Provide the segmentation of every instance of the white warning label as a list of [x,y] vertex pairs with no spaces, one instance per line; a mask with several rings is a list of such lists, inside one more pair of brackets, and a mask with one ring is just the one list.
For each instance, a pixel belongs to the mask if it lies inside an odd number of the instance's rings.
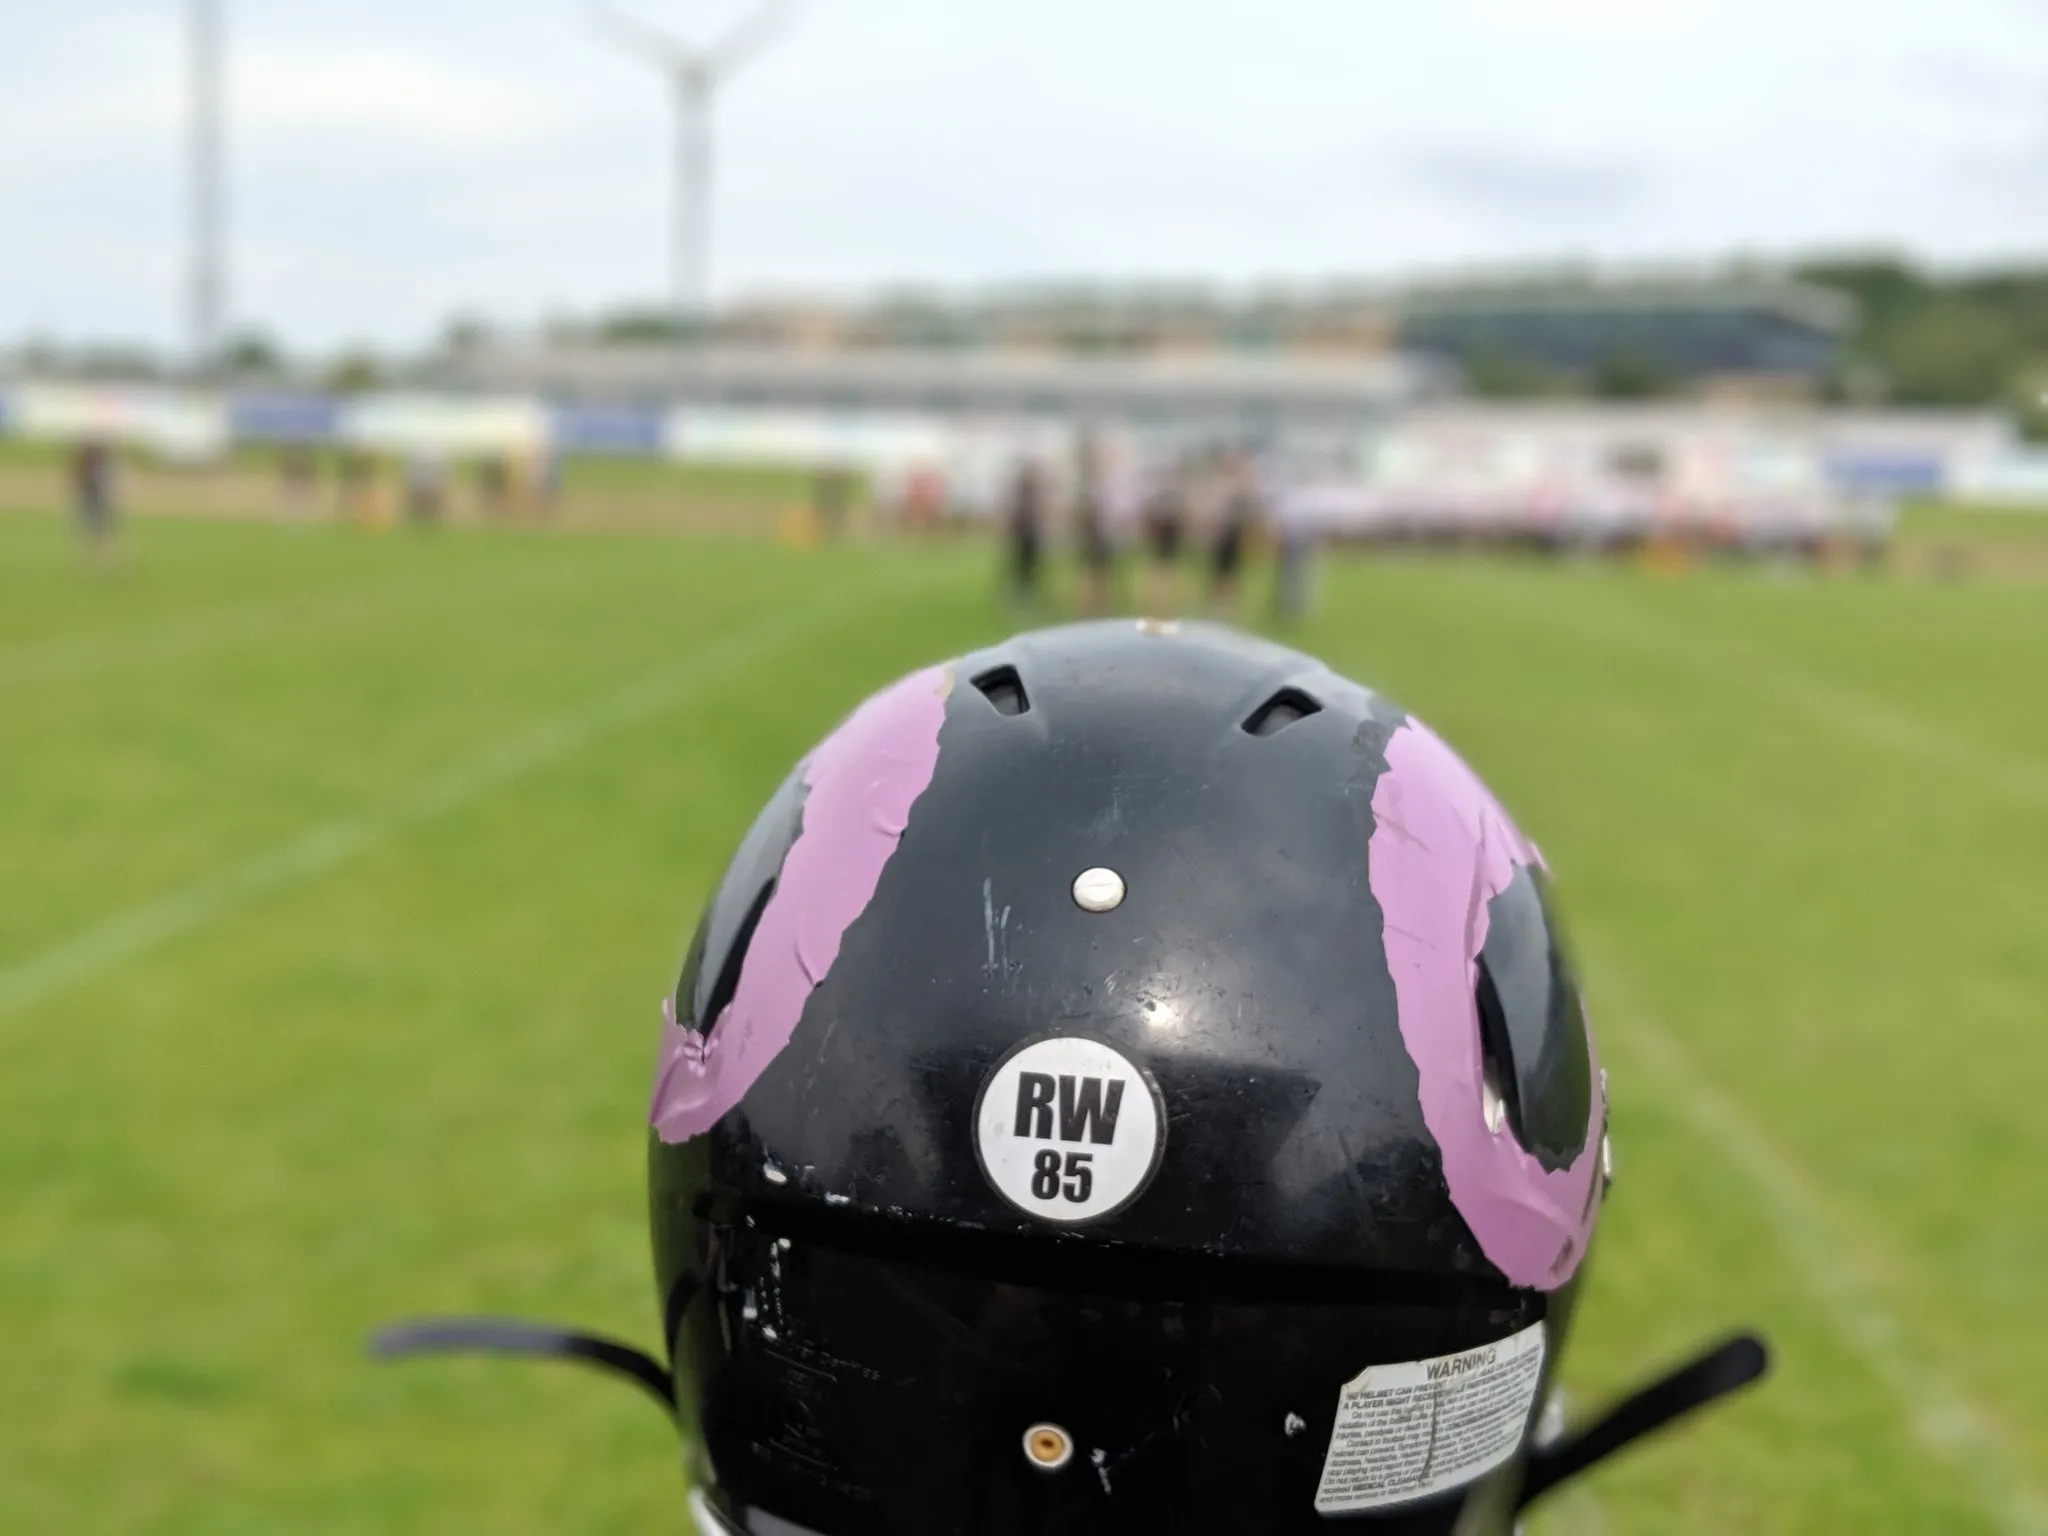
[[1367,1510],[1419,1498],[1468,1483],[1506,1461],[1518,1446],[1535,1398],[1545,1356],[1545,1326],[1541,1323],[1491,1345],[1429,1360],[1372,1366],[1341,1389],[1336,1419],[1315,1502],[1317,1513],[1332,1515]]

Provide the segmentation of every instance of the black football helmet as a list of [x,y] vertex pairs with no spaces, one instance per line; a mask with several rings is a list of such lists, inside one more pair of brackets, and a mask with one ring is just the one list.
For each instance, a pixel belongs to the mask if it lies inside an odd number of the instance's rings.
[[474,1320],[412,1325],[381,1336],[384,1354],[468,1347],[583,1357],[633,1377],[674,1411],[693,1456],[691,1504],[704,1536],[934,1536],[1325,1531],[1505,1533],[1528,1502],[1592,1459],[1762,1372],[1762,1346],[1740,1336],[1575,1434],[1542,1425],[1607,1183],[1606,1086],[1555,921],[1543,859],[1469,769],[1426,725],[1306,656],[1217,627],[1140,621],[1045,630],[910,676],[870,698],[794,770],[749,830],[701,921],[664,1020],[650,1119],[650,1203],[663,1358],[581,1334]]

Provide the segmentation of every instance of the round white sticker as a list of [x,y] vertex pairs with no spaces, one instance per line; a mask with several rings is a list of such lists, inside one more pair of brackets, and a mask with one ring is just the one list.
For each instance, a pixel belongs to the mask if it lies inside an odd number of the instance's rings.
[[1152,1080],[1120,1050],[1090,1037],[1064,1036],[1035,1040],[1014,1050],[997,1065],[984,1084],[976,1108],[976,1146],[982,1168],[991,1185],[1014,1206],[1039,1219],[1069,1225],[1096,1220],[1120,1210],[1141,1193],[1158,1166],[1164,1140],[1164,1115]]

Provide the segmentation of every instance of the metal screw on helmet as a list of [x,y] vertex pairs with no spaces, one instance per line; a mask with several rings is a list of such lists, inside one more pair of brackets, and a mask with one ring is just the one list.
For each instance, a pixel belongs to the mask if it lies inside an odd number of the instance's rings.
[[1074,1453],[1074,1443],[1067,1431],[1055,1424],[1041,1423],[1032,1426],[1024,1433],[1023,1442],[1025,1455],[1032,1465],[1042,1471],[1053,1472],[1063,1469],[1071,1460]]
[[1121,904],[1126,894],[1126,884],[1117,872],[1107,868],[1098,867],[1086,870],[1076,877],[1072,890],[1073,898],[1078,906],[1089,912],[1100,913],[1111,911]]

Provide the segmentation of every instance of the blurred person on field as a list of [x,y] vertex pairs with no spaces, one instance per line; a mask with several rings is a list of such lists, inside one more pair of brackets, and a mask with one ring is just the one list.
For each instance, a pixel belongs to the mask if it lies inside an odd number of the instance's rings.
[[406,513],[408,521],[417,526],[432,526],[439,523],[445,510],[446,462],[436,449],[420,449],[408,459],[406,474]]
[[1297,623],[1307,616],[1312,594],[1313,568],[1318,542],[1315,509],[1302,487],[1285,488],[1273,499],[1277,552],[1273,594],[1273,616],[1282,625]]
[[371,456],[361,448],[351,446],[343,449],[338,466],[339,493],[344,518],[352,524],[368,525],[378,518],[375,503],[375,465]]
[[497,521],[509,512],[512,474],[511,455],[504,453],[490,453],[479,460],[476,466],[476,476],[479,506],[484,518]]
[[113,563],[119,556],[118,506],[116,497],[114,452],[104,440],[88,437],[77,444],[72,455],[71,470],[74,514],[83,550],[94,565],[103,566]]
[[945,514],[949,487],[946,477],[936,465],[918,464],[907,470],[902,483],[901,502],[904,521],[908,526],[922,530],[934,527]]
[[1048,485],[1044,467],[1029,454],[1018,461],[1006,499],[1005,518],[1010,561],[1012,595],[1022,604],[1036,603],[1047,518]]
[[280,449],[278,462],[283,509],[288,519],[297,522],[309,516],[313,511],[317,487],[318,463],[316,452],[312,446],[304,443],[288,443]]
[[829,541],[840,539],[846,531],[854,494],[854,477],[851,470],[843,463],[835,461],[827,464],[819,473],[814,483],[814,508],[816,520],[823,537]]
[[540,514],[544,518],[551,517],[558,509],[562,495],[563,479],[563,461],[561,452],[554,443],[548,442],[539,449],[538,501]]
[[1222,455],[1216,527],[1212,547],[1211,605],[1217,613],[1227,616],[1235,613],[1247,547],[1262,519],[1263,508],[1249,455],[1240,449],[1229,449]]
[[1147,562],[1143,597],[1147,612],[1164,617],[1174,612],[1179,604],[1179,563],[1190,512],[1189,466],[1182,460],[1169,464],[1145,499],[1141,515]]
[[1109,525],[1109,491],[1105,448],[1099,433],[1085,432],[1078,447],[1074,500],[1074,531],[1082,572],[1081,605],[1089,616],[1103,616],[1111,609],[1115,574],[1115,548]]

